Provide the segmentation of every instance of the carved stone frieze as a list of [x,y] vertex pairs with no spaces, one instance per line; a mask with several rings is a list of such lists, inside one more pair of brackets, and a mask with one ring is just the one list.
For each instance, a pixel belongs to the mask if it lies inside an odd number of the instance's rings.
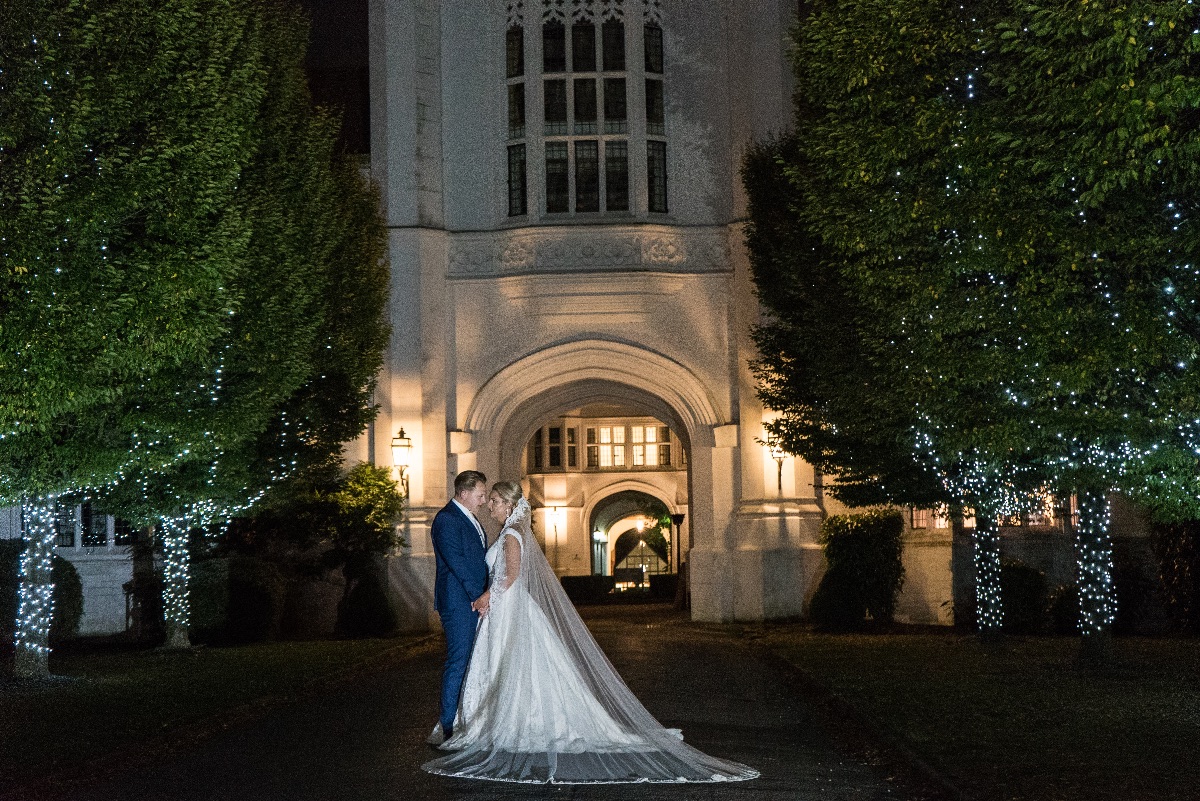
[[548,227],[484,233],[480,232],[452,234],[448,257],[448,275],[455,278],[469,278],[542,273],[628,271],[647,271],[693,273],[726,272],[731,270],[728,235],[724,228],[703,228],[675,229],[664,227],[629,226],[578,228]]

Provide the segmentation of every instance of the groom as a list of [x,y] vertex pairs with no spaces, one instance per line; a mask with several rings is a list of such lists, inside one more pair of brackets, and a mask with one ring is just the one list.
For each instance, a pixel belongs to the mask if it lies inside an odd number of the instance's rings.
[[488,571],[485,561],[486,539],[483,529],[477,519],[488,499],[486,477],[478,471],[468,470],[457,475],[454,482],[454,498],[435,515],[431,533],[436,559],[435,605],[444,629],[447,646],[447,656],[443,673],[440,703],[440,722],[428,739],[431,744],[438,745],[451,736],[461,689],[474,642],[479,614],[472,606],[486,590]]

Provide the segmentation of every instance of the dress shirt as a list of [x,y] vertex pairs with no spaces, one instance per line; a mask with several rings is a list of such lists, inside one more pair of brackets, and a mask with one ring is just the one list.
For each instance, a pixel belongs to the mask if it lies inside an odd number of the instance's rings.
[[486,548],[486,535],[480,523],[475,516],[462,504],[456,499],[451,499],[454,504],[466,515],[478,531],[482,543]]

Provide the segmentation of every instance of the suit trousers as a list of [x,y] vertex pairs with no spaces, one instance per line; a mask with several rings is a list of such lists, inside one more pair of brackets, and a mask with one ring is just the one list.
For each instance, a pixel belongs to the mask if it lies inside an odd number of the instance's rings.
[[480,615],[468,606],[457,607],[439,611],[447,646],[447,656],[443,671],[440,704],[440,722],[446,737],[451,736],[458,708],[461,691],[474,643]]

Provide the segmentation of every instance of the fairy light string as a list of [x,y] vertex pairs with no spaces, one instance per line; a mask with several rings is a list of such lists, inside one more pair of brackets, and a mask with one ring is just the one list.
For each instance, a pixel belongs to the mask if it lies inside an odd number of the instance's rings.
[[26,500],[22,507],[25,529],[25,545],[20,564],[19,601],[14,642],[16,650],[15,671],[18,677],[32,677],[46,674],[50,649],[48,642],[54,611],[52,571],[56,536],[55,513],[56,496],[50,495]]

